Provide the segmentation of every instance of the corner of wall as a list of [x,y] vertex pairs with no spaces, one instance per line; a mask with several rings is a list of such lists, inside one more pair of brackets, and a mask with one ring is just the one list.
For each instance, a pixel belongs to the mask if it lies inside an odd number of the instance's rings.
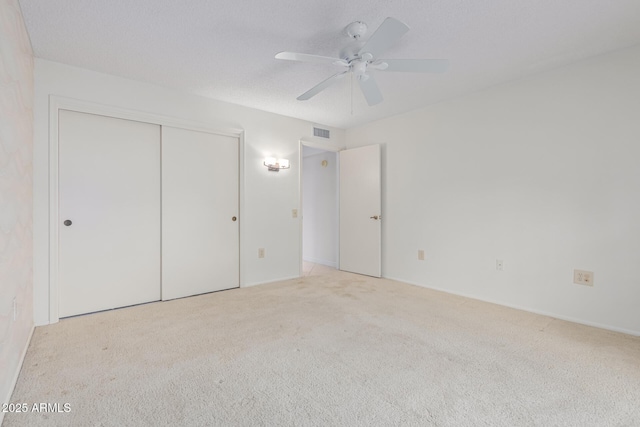
[[0,275],[0,367],[0,394],[3,403],[8,401],[19,373],[33,330],[33,138],[33,103],[34,93],[33,54],[20,9],[18,0],[0,1],[0,77],[3,92],[8,91],[11,96],[3,97],[9,101],[0,104],[0,198]]

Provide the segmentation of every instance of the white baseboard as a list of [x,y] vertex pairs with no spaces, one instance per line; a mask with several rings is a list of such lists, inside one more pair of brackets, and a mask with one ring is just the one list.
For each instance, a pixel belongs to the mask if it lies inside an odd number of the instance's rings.
[[296,276],[292,276],[288,277],[280,278],[273,280],[261,282],[258,282],[246,283],[240,286],[241,288],[245,288],[254,286],[267,284],[284,281],[293,279],[297,279],[301,277],[302,276],[297,275]]
[[384,276],[384,278],[413,285],[438,291],[486,302],[511,308],[546,316],[562,320],[598,328],[626,334],[634,336],[640,336],[640,331],[632,330],[599,323],[586,320],[540,310],[528,307],[525,307],[504,302],[476,296],[470,294],[462,293],[414,282],[388,276]]
[[[35,325],[32,325],[27,341],[21,353],[20,359],[10,386],[8,396],[4,397],[3,403],[11,403],[11,397],[17,383],[21,369],[23,365],[26,354],[28,349],[35,329]],[[0,425],[1,427],[4,417],[5,413],[0,410]]]
[[338,263],[333,261],[329,261],[315,258],[307,257],[303,257],[304,262],[305,261],[323,265],[337,269]]

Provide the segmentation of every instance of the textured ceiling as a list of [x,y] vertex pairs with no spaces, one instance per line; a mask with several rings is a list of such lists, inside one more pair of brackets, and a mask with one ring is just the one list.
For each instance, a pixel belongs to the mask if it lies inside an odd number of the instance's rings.
[[[585,58],[640,43],[640,0],[336,0],[187,0],[19,0],[36,57],[175,88],[204,96],[341,128],[347,128],[553,68]],[[444,74],[375,73],[385,101],[370,108],[355,84],[352,97],[350,79],[346,78],[308,101],[296,101],[296,97],[342,68],[333,65],[298,63],[273,59],[282,50],[336,57],[350,40],[341,34],[345,26],[356,19],[366,22],[370,27],[369,36],[389,15],[406,23],[412,29],[383,58],[445,58],[450,60],[450,70]]]

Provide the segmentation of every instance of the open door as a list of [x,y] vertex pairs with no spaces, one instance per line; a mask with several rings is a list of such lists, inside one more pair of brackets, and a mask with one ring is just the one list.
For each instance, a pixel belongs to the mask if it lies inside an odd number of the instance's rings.
[[340,151],[340,270],[377,277],[381,277],[381,158],[379,145],[371,145],[353,149]]

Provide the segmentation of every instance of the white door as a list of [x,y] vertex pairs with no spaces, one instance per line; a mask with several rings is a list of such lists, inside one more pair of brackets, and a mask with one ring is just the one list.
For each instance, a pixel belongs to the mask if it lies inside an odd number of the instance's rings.
[[238,287],[239,283],[239,225],[238,216],[239,166],[238,162],[239,148],[238,138],[224,136],[163,126],[162,131],[162,299],[164,300]]
[[159,300],[160,296],[160,126],[90,114],[61,110],[59,114],[59,252],[59,315],[63,317]]
[[381,276],[381,161],[379,145],[373,145],[352,149],[340,151],[340,269],[346,271],[377,277]]

